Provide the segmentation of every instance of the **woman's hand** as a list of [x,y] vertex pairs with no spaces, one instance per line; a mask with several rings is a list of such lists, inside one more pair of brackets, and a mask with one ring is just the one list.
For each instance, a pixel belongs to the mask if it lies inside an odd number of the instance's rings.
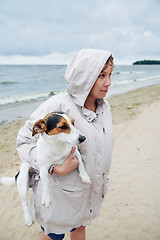
[[63,163],[64,164],[54,166],[53,171],[55,173],[58,175],[63,176],[68,174],[75,170],[78,166],[79,165],[79,161],[78,160],[74,155],[76,148],[77,147],[73,146],[69,155],[65,160]]

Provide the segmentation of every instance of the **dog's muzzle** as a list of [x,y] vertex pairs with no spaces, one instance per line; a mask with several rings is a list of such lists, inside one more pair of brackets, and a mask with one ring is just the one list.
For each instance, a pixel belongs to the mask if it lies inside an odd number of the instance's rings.
[[79,143],[81,143],[85,141],[86,139],[86,137],[82,135],[80,135],[78,139]]

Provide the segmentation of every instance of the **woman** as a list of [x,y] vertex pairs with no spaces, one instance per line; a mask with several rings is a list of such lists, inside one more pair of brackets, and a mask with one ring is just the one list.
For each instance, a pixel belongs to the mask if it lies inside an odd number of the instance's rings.
[[63,239],[66,232],[70,232],[71,240],[85,240],[85,227],[91,224],[91,222],[99,213],[100,207],[108,188],[109,176],[109,172],[112,154],[113,141],[112,130],[112,120],[109,105],[104,99],[111,84],[111,74],[114,66],[113,62],[113,58],[110,52],[93,49],[84,49],[79,51],[71,63],[67,67],[65,77],[68,84],[67,92],[52,97],[45,102],[32,114],[30,118],[19,131],[17,139],[17,149],[22,161],[29,161],[34,168],[38,169],[36,162],[35,156],[37,136],[32,137],[32,127],[36,120],[42,118],[50,112],[58,111],[62,111],[74,118],[75,122],[75,127],[81,131],[86,137],[86,141],[78,147],[82,157],[85,168],[91,179],[92,184],[83,184],[76,169],[78,165],[78,161],[74,156],[75,149],[72,148],[71,153],[61,166],[55,166],[52,170],[51,184],[52,184],[52,205],[47,210],[41,203],[41,198],[42,186],[40,180],[34,190],[36,195],[35,204],[36,216],[36,220],[42,228],[42,232],[39,240],[56,239]]

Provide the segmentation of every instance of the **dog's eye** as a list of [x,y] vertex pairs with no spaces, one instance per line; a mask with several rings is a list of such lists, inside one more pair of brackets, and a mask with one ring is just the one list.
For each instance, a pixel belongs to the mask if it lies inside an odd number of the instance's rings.
[[69,129],[68,128],[68,126],[67,125],[63,125],[63,126],[58,127],[63,130]]

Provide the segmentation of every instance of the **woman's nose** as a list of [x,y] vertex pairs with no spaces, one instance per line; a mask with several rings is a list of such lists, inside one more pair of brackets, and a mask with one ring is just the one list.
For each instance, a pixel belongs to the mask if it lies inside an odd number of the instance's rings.
[[107,78],[105,82],[104,81],[104,86],[110,86],[111,84],[111,78],[109,78],[111,77]]

